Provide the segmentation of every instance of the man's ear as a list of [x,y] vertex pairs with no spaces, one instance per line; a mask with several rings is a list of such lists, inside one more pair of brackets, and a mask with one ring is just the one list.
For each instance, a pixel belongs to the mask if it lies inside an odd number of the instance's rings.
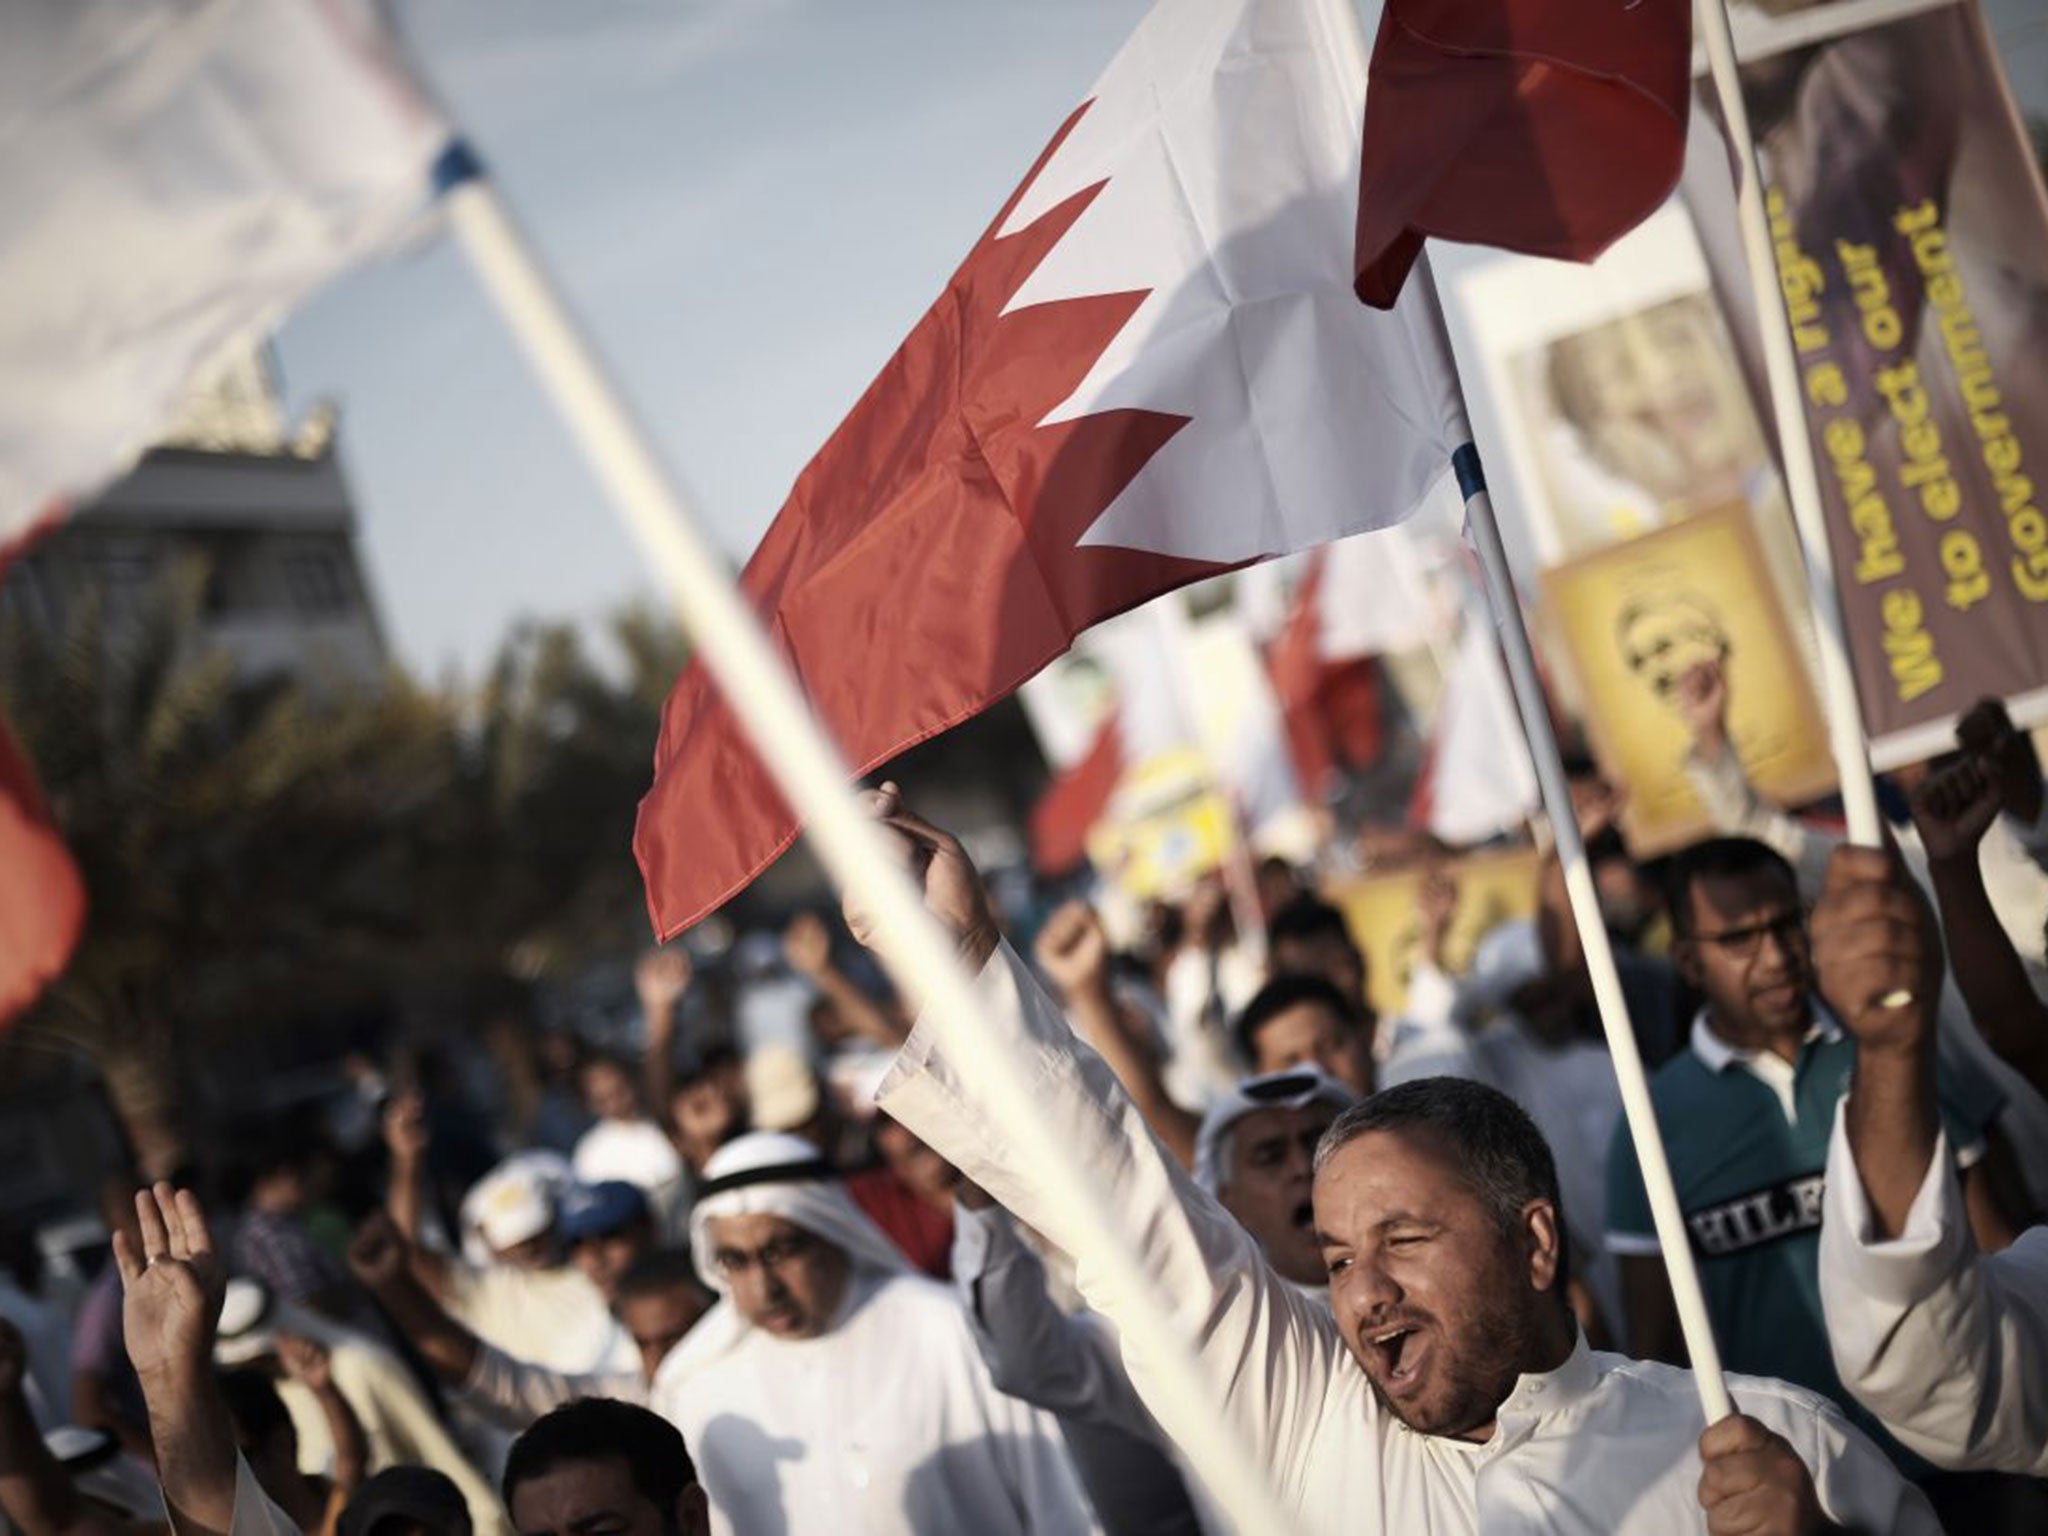
[[1695,989],[1701,987],[1701,972],[1699,962],[1699,947],[1695,940],[1685,937],[1674,937],[1668,951],[1668,957],[1682,980]]
[[676,1529],[680,1536],[709,1536],[711,1528],[707,1495],[701,1483],[692,1481],[678,1496],[676,1506]]
[[1564,1235],[1555,1205],[1549,1199],[1537,1199],[1526,1203],[1521,1216],[1522,1229],[1527,1246],[1530,1284],[1535,1291],[1556,1291],[1562,1267]]

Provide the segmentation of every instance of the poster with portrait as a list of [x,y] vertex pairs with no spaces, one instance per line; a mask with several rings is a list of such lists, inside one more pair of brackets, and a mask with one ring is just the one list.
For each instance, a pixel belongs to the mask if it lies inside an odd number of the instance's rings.
[[1589,266],[1525,258],[1502,259],[1464,275],[1457,284],[1458,301],[1479,342],[1481,369],[1541,561],[1550,565],[1647,532],[1692,512],[1737,501],[1774,509],[1781,505],[1774,468],[1736,352],[1711,286],[1705,257],[1687,216],[1669,208],[1653,216]]
[[1383,1016],[1401,1012],[1420,941],[1418,903],[1423,881],[1439,869],[1456,883],[1457,903],[1445,941],[1445,964],[1451,975],[1465,974],[1481,939],[1502,922],[1531,916],[1535,911],[1540,855],[1530,848],[1470,855],[1456,860],[1330,883],[1323,895],[1341,910],[1368,963],[1368,998]]
[[1829,792],[1835,780],[1824,724],[1744,508],[1730,505],[1547,570],[1542,579],[1546,613],[1581,692],[1589,737],[1603,772],[1628,790],[1623,829],[1639,858],[1667,852],[1711,830],[1684,771],[1692,740],[1678,708],[1678,680],[1698,661],[1719,661],[1728,681],[1730,737],[1750,779],[1768,801],[1794,806]]

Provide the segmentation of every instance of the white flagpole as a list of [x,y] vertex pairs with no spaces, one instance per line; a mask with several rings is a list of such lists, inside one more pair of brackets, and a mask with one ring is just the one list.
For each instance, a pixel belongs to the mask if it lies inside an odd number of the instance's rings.
[[1245,1534],[1289,1529],[1263,1469],[1218,1406],[1215,1386],[1203,1376],[1153,1277],[1145,1272],[1102,1192],[1023,1087],[1030,1078],[1014,1049],[978,1025],[979,1004],[952,948],[851,789],[851,775],[697,524],[692,510],[490,184],[472,169],[445,197],[449,218],[484,286],[611,496],[622,519],[670,591],[677,616],[786,797],[807,825],[807,833],[832,878],[876,917],[881,955],[904,994],[917,997],[952,1066],[992,1108],[999,1130],[1085,1229],[1084,1244],[1118,1290],[1153,1299],[1121,1320],[1127,1338],[1160,1373],[1159,1416],[1212,1496]]
[[1648,1082],[1630,1019],[1533,652],[1490,501],[1480,472],[1477,451],[1469,444],[1458,452],[1459,479],[1466,496],[1468,524],[1479,554],[1485,587],[1536,773],[1609,1050],[1695,1380],[1707,1422],[1715,1422],[1733,1412],[1686,1227],[1650,1097]]
[[[1648,1081],[1630,1019],[1534,655],[1474,444],[1458,447],[1452,459],[1466,504],[1467,525],[1477,549],[1484,585],[1549,823],[1617,1080],[1696,1385],[1708,1424],[1733,1412],[1695,1261],[1649,1093]],[[1342,0],[1332,8],[1345,35],[1337,40],[1338,55],[1354,72],[1358,101],[1363,102],[1370,57],[1353,0]],[[1430,284],[1434,303],[1434,275],[1424,254],[1407,280]],[[1444,356],[1452,352],[1447,332],[1442,339]],[[1444,326],[1439,304],[1435,323]]]
[[1784,306],[1764,196],[1761,163],[1748,120],[1725,0],[1697,0],[1695,11],[1721,105],[1724,123],[1738,163],[1738,217],[1762,344],[1785,481],[1804,558],[1820,665],[1821,696],[1851,843],[1882,847],[1884,834],[1868,763],[1864,726],[1833,567],[1790,321]]

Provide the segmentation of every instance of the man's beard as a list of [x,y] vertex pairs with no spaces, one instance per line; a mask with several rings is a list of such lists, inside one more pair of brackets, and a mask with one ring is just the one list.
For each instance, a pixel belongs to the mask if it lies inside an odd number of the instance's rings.
[[1445,1357],[1433,1364],[1442,1377],[1442,1386],[1432,1383],[1431,1404],[1399,1405],[1389,1398],[1369,1371],[1367,1380],[1382,1408],[1418,1433],[1456,1437],[1490,1424],[1517,1381],[1530,1354],[1531,1329],[1528,1317],[1515,1298],[1491,1303],[1477,1315],[1453,1345],[1448,1335],[1439,1331]]

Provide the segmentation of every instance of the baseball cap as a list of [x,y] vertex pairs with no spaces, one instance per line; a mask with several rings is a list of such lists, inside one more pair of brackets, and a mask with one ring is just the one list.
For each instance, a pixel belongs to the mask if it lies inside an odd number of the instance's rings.
[[1341,1111],[1357,1102],[1357,1098],[1346,1086],[1312,1066],[1306,1065],[1242,1079],[1216,1099],[1206,1111],[1196,1136],[1194,1180],[1212,1195],[1220,1188],[1224,1171],[1221,1165],[1224,1139],[1232,1127],[1245,1117],[1258,1111],[1279,1108],[1292,1109],[1323,1102]]
[[558,1231],[563,1243],[572,1245],[584,1240],[607,1235],[649,1216],[649,1207],[645,1196],[639,1188],[625,1181],[611,1180],[589,1185],[572,1185],[562,1193],[556,1217]]
[[365,1481],[346,1505],[337,1524],[337,1536],[375,1536],[380,1526],[399,1520],[420,1526],[437,1536],[471,1536],[472,1526],[469,1509],[458,1487],[444,1473],[421,1465],[392,1466]]
[[544,1234],[555,1221],[555,1210],[543,1181],[530,1174],[516,1171],[494,1176],[486,1189],[480,1190],[470,1213],[478,1232],[491,1249],[502,1252]]

